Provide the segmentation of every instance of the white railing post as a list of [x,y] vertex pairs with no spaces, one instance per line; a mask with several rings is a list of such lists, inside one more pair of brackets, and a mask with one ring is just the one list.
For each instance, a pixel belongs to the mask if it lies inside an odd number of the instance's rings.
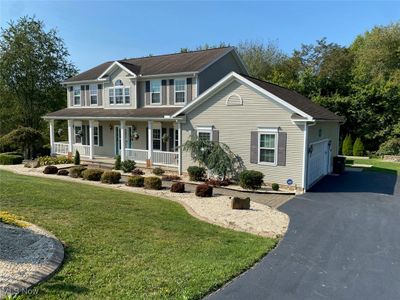
[[181,123],[176,124],[178,125],[178,174],[181,175],[182,175],[182,147],[181,149],[182,141],[182,136]]
[[54,120],[49,120],[50,139],[51,153],[51,154],[55,153],[54,144]]
[[73,126],[73,122],[72,120],[68,120],[68,152],[71,152],[73,156]]
[[89,120],[89,159],[93,159],[94,141],[94,133],[93,124],[93,120]]
[[120,123],[120,128],[121,146],[120,154],[121,158],[121,161],[124,161],[125,159],[125,120],[121,120]]
[[153,146],[152,142],[153,138],[152,121],[148,121],[148,155],[148,165],[150,165],[152,164],[153,152]]

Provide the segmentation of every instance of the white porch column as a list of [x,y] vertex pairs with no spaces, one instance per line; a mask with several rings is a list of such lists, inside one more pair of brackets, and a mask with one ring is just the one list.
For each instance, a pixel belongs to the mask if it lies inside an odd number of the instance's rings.
[[71,152],[73,156],[73,141],[74,137],[73,130],[73,120],[68,120],[68,152]]
[[121,152],[120,150],[121,161],[124,161],[125,159],[125,124],[126,124],[125,120],[121,120],[120,124],[120,128],[121,132],[120,131],[121,143]]
[[178,126],[177,131],[178,129],[178,171],[179,175],[182,175],[182,147],[181,149],[182,143],[182,136],[181,123],[178,123],[177,126]]
[[152,142],[153,138],[152,121],[148,121],[148,155],[148,162],[152,164],[153,150],[153,144]]
[[51,153],[51,154],[55,153],[54,142],[54,120],[49,120],[50,139]]
[[94,128],[93,122],[94,122],[93,120],[89,120],[89,153],[89,159],[93,159],[94,153],[94,131],[93,126]]

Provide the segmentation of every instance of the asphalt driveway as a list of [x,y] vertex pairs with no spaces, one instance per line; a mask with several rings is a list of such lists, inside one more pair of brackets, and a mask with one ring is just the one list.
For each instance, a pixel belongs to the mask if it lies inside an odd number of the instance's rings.
[[396,175],[371,172],[348,172],[340,176],[327,176],[310,192],[297,197],[278,208],[289,215],[291,220],[288,232],[277,248],[253,268],[218,291],[210,295],[207,299],[371,299],[400,299],[400,181]]

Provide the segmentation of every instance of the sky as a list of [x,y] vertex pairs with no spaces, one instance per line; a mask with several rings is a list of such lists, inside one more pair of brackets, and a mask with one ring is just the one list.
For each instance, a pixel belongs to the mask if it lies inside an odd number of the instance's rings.
[[400,20],[400,2],[368,1],[349,2],[345,1],[281,1],[277,2],[267,1],[180,1],[176,2],[168,1],[157,2],[153,1],[140,2],[136,1],[16,1],[0,0],[0,27],[6,27],[9,22],[26,15],[35,16],[46,24],[46,29],[55,28],[63,39],[70,53],[70,59],[81,72],[106,61],[128,58],[178,52],[182,47],[193,49],[206,43],[212,45],[222,42],[235,46],[241,41],[252,40],[264,42],[273,41],[285,52],[289,54],[303,43],[312,43],[325,36],[329,42],[334,42],[346,46],[350,44],[358,34],[362,34],[376,25],[386,25]]

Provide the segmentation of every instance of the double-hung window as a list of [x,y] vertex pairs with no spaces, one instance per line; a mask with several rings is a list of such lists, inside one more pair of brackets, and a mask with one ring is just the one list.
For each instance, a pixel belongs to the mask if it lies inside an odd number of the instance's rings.
[[259,134],[259,148],[258,146],[259,152],[258,150],[259,163],[263,164],[267,164],[276,165],[277,159],[277,132],[260,131]]
[[94,140],[93,144],[96,146],[99,146],[99,128],[96,126],[94,126],[93,129],[93,142]]
[[129,104],[130,102],[130,89],[129,87],[125,87],[124,90],[124,98],[125,104]]
[[73,100],[74,100],[73,102],[74,106],[80,106],[81,104],[81,91],[80,86],[74,86],[73,91]]
[[124,99],[123,98],[123,88],[121,87],[116,87],[114,88],[115,98],[115,104],[123,104]]
[[98,89],[97,85],[90,85],[90,105],[97,105],[98,103]]
[[200,127],[196,128],[197,132],[197,136],[199,140],[208,141],[212,141],[212,126],[208,126],[206,127]]
[[82,126],[74,126],[75,139],[75,143],[80,144],[82,143]]
[[153,149],[156,150],[161,150],[161,129],[153,129]]
[[150,81],[150,92],[151,104],[161,104],[161,80],[154,80]]
[[109,104],[112,105],[117,105],[130,104],[131,101],[130,96],[130,87],[125,87],[123,86],[123,82],[121,80],[117,80],[114,85],[114,87],[110,87],[109,90]]
[[175,79],[174,83],[175,89],[175,103],[178,104],[184,104],[186,101],[186,91],[185,93],[186,87],[186,79]]

